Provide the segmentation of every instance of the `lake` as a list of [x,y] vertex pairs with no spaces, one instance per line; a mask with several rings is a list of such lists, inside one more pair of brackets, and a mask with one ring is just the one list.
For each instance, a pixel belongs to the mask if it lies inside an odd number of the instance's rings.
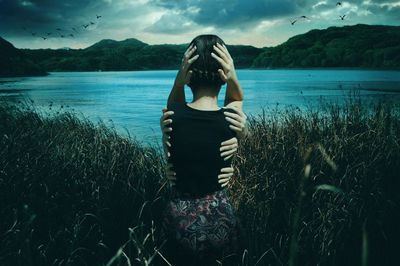
[[[107,124],[116,128],[121,134],[134,136],[145,145],[150,144],[161,143],[161,132],[159,128],[159,120],[171,89],[177,70],[158,71],[100,72],[53,72],[47,77],[0,78],[0,95],[13,102],[22,101],[27,98],[33,100],[34,104],[40,108],[51,112],[59,110],[69,110],[85,116],[94,121],[102,120]],[[350,89],[360,89],[360,94],[363,98],[374,99],[386,98],[393,101],[400,102],[400,71],[392,71],[337,69],[265,70],[239,69],[237,74],[243,88],[245,98],[244,105],[244,112],[249,116],[261,114],[263,108],[273,108],[291,105],[304,109],[308,104],[317,104],[321,96],[325,99],[343,102]],[[218,100],[219,106],[223,106],[226,85],[221,88]],[[192,95],[189,87],[185,87],[185,95],[188,102],[192,101]]]

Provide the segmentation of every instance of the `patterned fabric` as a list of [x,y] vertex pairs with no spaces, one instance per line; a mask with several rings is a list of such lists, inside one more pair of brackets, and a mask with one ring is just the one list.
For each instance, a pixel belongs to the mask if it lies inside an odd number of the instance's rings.
[[227,195],[225,188],[200,197],[195,197],[182,193],[172,186],[172,197],[167,203],[166,207],[163,212],[162,229],[168,241],[167,245],[170,250],[169,258],[175,263],[172,265],[214,265],[216,259],[221,261],[223,257],[240,257],[242,247],[240,242],[241,226]]

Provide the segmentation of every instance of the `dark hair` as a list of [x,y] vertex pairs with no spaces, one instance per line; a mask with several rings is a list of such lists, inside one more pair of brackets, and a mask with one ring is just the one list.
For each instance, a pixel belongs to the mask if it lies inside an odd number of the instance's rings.
[[221,79],[217,69],[223,68],[220,64],[215,58],[211,56],[211,52],[215,52],[213,53],[217,55],[219,54],[213,49],[213,45],[215,45],[218,43],[225,44],[223,40],[215,35],[209,34],[205,34],[195,37],[188,46],[189,48],[193,43],[197,48],[192,56],[192,57],[197,54],[200,56],[190,65],[189,70],[192,70],[192,74],[189,82],[187,85],[192,89],[193,89],[199,86],[220,86],[226,83]]

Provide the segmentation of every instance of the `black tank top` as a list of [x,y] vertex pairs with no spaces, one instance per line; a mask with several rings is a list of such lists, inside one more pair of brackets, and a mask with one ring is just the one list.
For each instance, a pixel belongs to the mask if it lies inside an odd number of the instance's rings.
[[221,168],[230,167],[231,165],[232,157],[225,161],[220,155],[221,142],[228,140],[236,136],[236,132],[229,127],[230,123],[225,118],[224,111],[228,112],[237,113],[231,108],[222,108],[219,110],[201,110],[195,109],[187,105],[187,103],[173,102],[167,106],[168,111],[175,111],[170,117],[173,123],[168,125],[173,130],[167,133],[170,137],[171,148],[169,146],[170,156],[167,161],[173,164],[172,170],[176,173],[176,189],[182,192],[195,196],[199,196],[224,189],[218,182],[218,177],[221,173]]

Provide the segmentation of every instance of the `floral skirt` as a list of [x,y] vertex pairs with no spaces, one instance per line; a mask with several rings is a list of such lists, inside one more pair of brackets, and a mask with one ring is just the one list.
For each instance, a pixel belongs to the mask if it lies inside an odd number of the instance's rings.
[[173,265],[217,265],[215,260],[224,261],[230,261],[230,265],[238,265],[231,262],[237,260],[241,257],[241,253],[243,249],[241,225],[230,202],[225,188],[200,197],[192,197],[179,191],[174,187],[172,187],[172,197],[167,203],[162,215],[162,230],[167,239],[166,247],[167,246],[169,261]]

